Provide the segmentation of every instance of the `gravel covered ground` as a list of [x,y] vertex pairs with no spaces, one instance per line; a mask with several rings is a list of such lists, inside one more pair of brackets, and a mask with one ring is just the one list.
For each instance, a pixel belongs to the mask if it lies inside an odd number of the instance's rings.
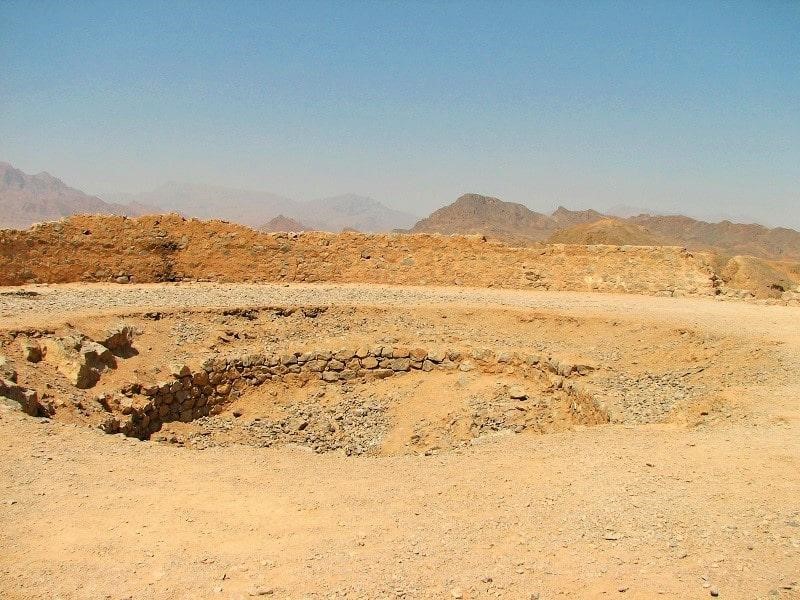
[[[729,398],[748,418],[704,422],[701,426],[657,425],[610,425],[539,436],[497,435],[470,447],[433,456],[348,457],[293,448],[215,447],[202,450],[134,441],[59,423],[43,422],[3,409],[0,417],[0,598],[244,598],[257,595],[280,598],[708,598],[799,598],[800,587],[800,383],[767,375]],[[763,339],[775,344],[779,369],[800,372],[800,309],[713,301],[593,294],[344,285],[181,285],[79,285],[24,287],[38,296],[8,295],[21,289],[0,288],[0,327],[63,323],[77,316],[188,307],[302,304],[505,307],[584,317],[691,328],[708,335]],[[476,310],[475,329],[485,326]]]
[[707,324],[717,327],[730,327],[725,331],[746,331],[756,333],[773,324],[796,325],[797,307],[758,305],[698,298],[676,299],[634,295],[570,292],[541,292],[482,288],[393,286],[362,284],[240,284],[187,283],[128,285],[100,284],[35,285],[20,287],[0,287],[0,318],[5,325],[28,321],[38,324],[72,314],[141,311],[162,308],[179,308],[296,305],[446,305],[512,307],[574,312],[582,316],[597,314],[613,314],[628,318],[658,319],[663,312],[688,324]]

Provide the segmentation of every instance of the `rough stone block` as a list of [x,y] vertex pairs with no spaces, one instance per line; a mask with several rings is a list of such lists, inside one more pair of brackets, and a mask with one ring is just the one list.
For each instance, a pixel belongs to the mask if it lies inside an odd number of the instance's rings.
[[410,351],[410,358],[414,361],[424,361],[427,357],[428,353],[425,349],[419,348],[415,348]]
[[375,357],[371,356],[367,356],[361,360],[362,367],[366,369],[374,369],[378,367],[379,362]]
[[17,372],[12,362],[8,358],[4,356],[0,356],[0,378],[2,378],[12,382],[17,382]]
[[133,347],[133,341],[136,332],[134,326],[123,323],[119,323],[107,331],[103,337],[98,342],[105,347],[115,355],[126,358],[138,354]]

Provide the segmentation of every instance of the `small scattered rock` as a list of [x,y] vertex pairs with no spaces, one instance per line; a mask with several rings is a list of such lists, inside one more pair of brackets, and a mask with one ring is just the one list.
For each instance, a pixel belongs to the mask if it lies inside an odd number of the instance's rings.
[[187,364],[181,363],[174,363],[170,365],[170,372],[172,376],[176,378],[180,378],[187,377],[191,375],[191,370]]
[[525,400],[528,396],[524,389],[519,386],[513,386],[509,388],[509,395],[511,399],[521,400]]
[[42,406],[39,401],[38,393],[35,390],[26,388],[10,380],[0,378],[0,399],[2,399],[3,404],[16,410],[20,410],[31,416],[39,416],[43,411]]
[[0,356],[0,378],[16,383],[17,381],[17,372],[12,363],[4,356]]
[[37,363],[41,361],[43,357],[42,349],[38,341],[30,338],[22,338],[20,341],[20,346],[24,357],[27,362]]

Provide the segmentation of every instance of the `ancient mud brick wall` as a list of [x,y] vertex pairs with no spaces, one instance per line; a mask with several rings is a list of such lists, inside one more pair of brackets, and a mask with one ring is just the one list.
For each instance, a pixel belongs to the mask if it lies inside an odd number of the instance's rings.
[[119,283],[194,280],[233,282],[355,282],[418,285],[453,285],[531,289],[611,291],[660,295],[714,295],[719,284],[707,256],[676,247],[637,247],[548,245],[520,248],[487,241],[478,236],[328,234],[319,232],[296,234],[267,234],[220,221],[185,220],[175,215],[133,218],[107,216],[79,217],[36,226],[26,231],[0,230],[0,285],[18,285],[34,282],[110,281]]

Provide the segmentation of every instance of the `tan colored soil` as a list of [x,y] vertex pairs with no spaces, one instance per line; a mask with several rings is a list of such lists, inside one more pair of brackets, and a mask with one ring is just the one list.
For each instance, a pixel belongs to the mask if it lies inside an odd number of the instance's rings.
[[[124,360],[91,391],[68,391],[84,400],[135,379],[159,379],[173,356],[192,359],[221,349],[335,347],[371,342],[517,351],[535,349],[595,366],[581,381],[602,397],[615,422],[588,426],[564,420],[548,434],[531,429],[473,437],[464,427],[469,398],[484,398],[514,374],[416,372],[369,384],[329,387],[319,403],[332,405],[365,395],[386,403],[389,427],[378,453],[354,458],[339,452],[315,453],[297,444],[257,447],[242,435],[225,438],[219,426],[274,415],[319,391],[320,383],[293,389],[276,382],[245,394],[205,426],[195,423],[167,424],[185,443],[144,442],[102,433],[68,403],[45,421],[0,408],[0,596],[7,598],[242,598],[257,594],[279,598],[596,598],[705,598],[798,598],[800,571],[800,397],[800,320],[797,308],[691,299],[581,293],[353,285],[99,285],[29,286],[38,296],[0,295],[0,345],[17,366],[20,380],[66,398],[65,383],[47,360],[35,367],[21,362],[13,332],[78,330],[91,336],[122,319],[140,326],[136,357]],[[291,306],[328,308],[314,317],[280,311]],[[223,314],[227,307],[256,308],[256,319]],[[213,425],[208,444],[190,443],[189,437]],[[415,430],[433,440],[415,447],[410,441]],[[143,313],[161,312],[157,321]]]

